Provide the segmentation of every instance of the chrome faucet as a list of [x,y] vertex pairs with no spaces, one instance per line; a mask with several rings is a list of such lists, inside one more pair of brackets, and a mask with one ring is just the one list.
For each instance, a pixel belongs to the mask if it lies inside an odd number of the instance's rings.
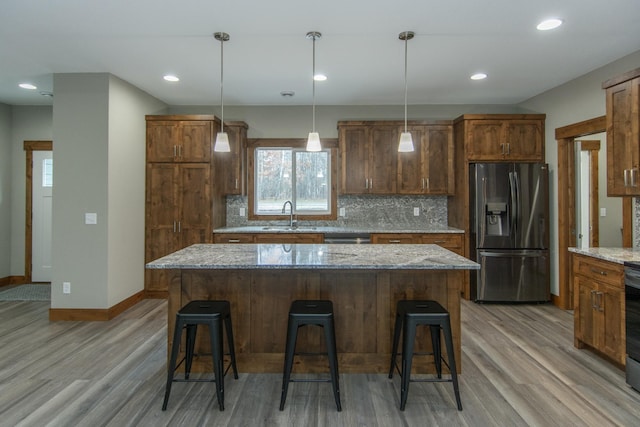
[[290,200],[286,200],[283,205],[282,211],[283,215],[285,213],[287,204],[289,205],[290,209],[290,222],[289,226],[293,228],[293,219],[294,211],[292,203]]

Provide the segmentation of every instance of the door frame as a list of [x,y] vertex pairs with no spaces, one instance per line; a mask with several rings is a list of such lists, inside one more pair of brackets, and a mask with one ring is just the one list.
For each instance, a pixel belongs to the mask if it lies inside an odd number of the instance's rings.
[[589,240],[589,247],[599,247],[599,185],[598,181],[599,167],[599,160],[598,155],[601,145],[599,140],[588,140],[576,139],[577,142],[580,142],[581,151],[588,151],[590,155],[589,210],[589,225],[590,229]]
[[33,195],[33,151],[53,151],[53,141],[37,140],[35,141],[24,141],[23,145],[26,156],[26,180],[26,196],[25,219],[25,283],[30,283],[32,279],[32,237]]
[[[558,238],[559,296],[552,295],[553,304],[563,309],[573,309],[573,286],[570,280],[571,274],[571,258],[568,248],[575,247],[575,227],[575,140],[586,136],[606,132],[606,115],[594,118],[555,129],[555,138],[557,142],[558,158],[557,174],[558,178]],[[632,197],[623,197],[622,240],[623,247],[632,247],[633,212],[632,205]]]

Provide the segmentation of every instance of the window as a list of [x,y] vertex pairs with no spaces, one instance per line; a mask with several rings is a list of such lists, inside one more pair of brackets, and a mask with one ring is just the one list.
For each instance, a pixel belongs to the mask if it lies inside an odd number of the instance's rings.
[[42,164],[43,168],[42,175],[42,187],[53,187],[53,159],[44,159]]
[[[307,219],[335,219],[335,192],[333,184],[336,178],[332,173],[332,164],[335,160],[335,149],[326,148],[319,152],[308,152],[298,144],[298,140],[277,140],[281,143],[275,145],[275,140],[263,146],[258,142],[253,150],[249,149],[250,163],[254,168],[249,172],[253,174],[249,195],[250,219],[263,219],[267,220],[283,218],[282,209],[286,201],[292,201],[294,213],[300,218]],[[285,215],[289,215],[288,208]]]

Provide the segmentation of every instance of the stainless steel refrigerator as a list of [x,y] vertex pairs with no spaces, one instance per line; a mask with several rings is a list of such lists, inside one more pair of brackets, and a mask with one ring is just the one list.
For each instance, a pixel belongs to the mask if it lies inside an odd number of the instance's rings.
[[471,278],[471,297],[479,302],[544,302],[550,300],[549,257],[549,201],[548,166],[543,163],[478,163],[470,165],[470,233],[472,258],[482,266]]

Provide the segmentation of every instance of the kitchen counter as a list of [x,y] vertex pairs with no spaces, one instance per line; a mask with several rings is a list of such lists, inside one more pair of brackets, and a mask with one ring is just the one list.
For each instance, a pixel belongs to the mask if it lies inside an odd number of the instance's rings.
[[623,264],[628,261],[640,263],[640,248],[607,248],[601,247],[581,249],[579,248],[570,247],[568,251],[575,253],[592,257],[620,264]]
[[[479,269],[478,264],[436,245],[426,244],[392,245],[320,244],[199,244],[181,250],[147,264],[147,268],[161,271],[167,275],[169,284],[167,343],[170,352],[176,312],[191,300],[222,299],[230,301],[238,367],[241,372],[281,372],[289,306],[296,299],[328,299],[333,301],[340,372],[383,373],[388,370],[397,300],[403,299],[435,299],[449,311],[457,366],[461,373],[461,347],[460,298],[466,270]],[[324,346],[320,328],[308,328],[299,335],[306,352],[319,352]],[[326,372],[326,358],[306,358],[301,362],[306,372]],[[432,358],[419,358],[414,361],[415,373],[433,373]],[[210,359],[204,356],[194,359],[193,372],[210,370]],[[431,340],[422,338],[416,345],[416,352],[430,352]],[[196,343],[196,354],[207,353],[206,333]]]
[[311,226],[301,225],[296,228],[291,228],[285,225],[255,225],[251,226],[229,227],[224,227],[213,230],[213,233],[288,233],[352,233],[356,234],[369,233],[422,233],[426,234],[435,233],[453,233],[460,234],[465,232],[463,230],[451,227],[426,227],[422,228],[410,227],[404,227],[374,226],[365,228],[345,227],[317,226]]
[[437,245],[429,244],[377,245],[312,244],[195,244],[147,264],[147,268],[154,269],[328,269],[360,270],[364,269],[383,270],[431,270],[435,269],[454,270],[480,269],[478,264]]

